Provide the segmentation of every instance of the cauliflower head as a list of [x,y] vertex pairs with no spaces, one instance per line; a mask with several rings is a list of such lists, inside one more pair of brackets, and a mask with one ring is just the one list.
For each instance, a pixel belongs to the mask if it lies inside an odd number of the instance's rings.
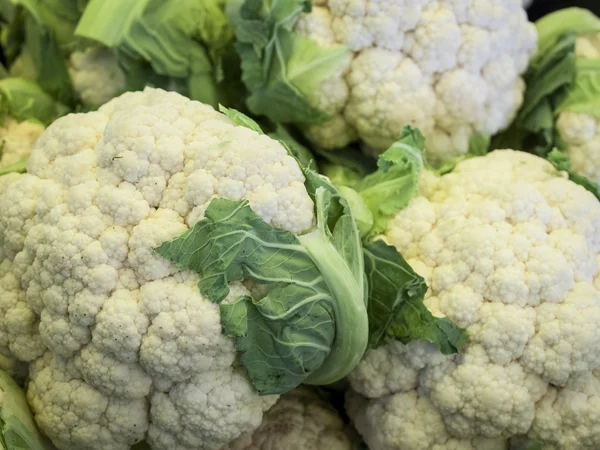
[[300,387],[280,397],[276,404],[265,414],[263,421],[259,428],[253,433],[242,436],[221,450],[268,450],[275,449],[298,450],[352,450],[352,442],[344,431],[345,425],[338,413],[331,405],[312,390],[306,387]]
[[126,76],[119,66],[117,60],[113,55],[110,50],[103,47],[90,47],[84,50],[73,52],[69,58],[69,72],[74,90],[78,96],[86,105],[97,106],[103,105],[121,93],[126,90]]
[[[90,113],[66,115],[50,125],[35,144],[24,175],[13,174],[0,178],[0,353],[30,363],[30,379],[27,395],[38,424],[60,450],[125,450],[145,438],[153,449],[217,449],[260,425],[263,414],[276,400],[278,396],[259,396],[238,363],[233,340],[222,334],[219,306],[201,295],[198,289],[199,276],[158,255],[153,248],[181,234],[202,217],[209,202],[216,197],[248,201],[252,209],[268,224],[299,234],[313,228],[313,202],[305,189],[302,169],[279,142],[239,125],[208,106],[176,94],[149,88],[142,92],[128,92]],[[230,284],[229,298],[250,294],[248,288],[238,282]]]
[[590,192],[569,180],[546,160],[523,152],[500,150],[459,163],[454,171],[441,177],[429,172],[421,174],[419,193],[391,222],[383,238],[398,249],[430,286],[425,303],[434,316],[449,318],[469,332],[469,341],[462,354],[444,356],[432,345],[423,341],[405,345],[395,340],[368,352],[349,378],[353,389],[347,398],[347,410],[371,450],[506,449],[509,438],[519,436],[541,441],[545,450],[590,450],[600,448],[600,348],[597,344],[600,334],[600,203]]
[[[559,114],[556,124],[558,132],[567,145],[566,153],[570,156],[573,170],[595,181],[600,183],[600,118],[590,113],[571,111],[564,111]],[[575,50],[577,58],[588,58],[600,61],[600,34],[577,36]]]
[[[249,104],[256,112],[300,124],[314,143],[326,149],[342,148],[359,138],[369,153],[380,153],[398,139],[405,125],[418,127],[426,137],[429,160],[435,162],[466,153],[475,132],[491,135],[506,127],[513,119],[522,102],[525,85],[521,77],[537,47],[537,33],[534,25],[529,22],[521,0],[482,1],[430,0],[318,0],[313,2],[312,12],[300,14],[293,27],[294,45],[288,43],[290,38],[283,32],[274,32],[282,41],[282,58],[289,62],[284,70],[274,61],[272,71],[279,70],[292,87],[280,107],[270,106],[281,85],[275,84],[256,85],[250,50],[241,54],[250,62],[246,67],[247,82],[252,93]],[[306,117],[298,117],[299,101],[289,100],[298,91],[313,109]],[[265,55],[263,65],[272,61]],[[287,105],[295,111],[281,110]],[[241,32],[237,38],[245,43]]]
[[46,128],[41,124],[36,122],[26,121],[18,121],[11,117],[5,117],[0,124],[0,169],[5,168],[23,159],[28,157],[32,150],[33,145]]

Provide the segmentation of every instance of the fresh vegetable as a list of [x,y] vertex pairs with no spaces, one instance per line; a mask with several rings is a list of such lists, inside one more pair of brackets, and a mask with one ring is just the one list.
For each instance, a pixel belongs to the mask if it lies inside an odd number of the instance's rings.
[[38,431],[24,393],[14,380],[6,373],[0,370],[0,447],[4,450],[51,450],[54,448]]
[[547,158],[554,149],[561,151],[569,158],[573,171],[595,182],[600,182],[600,151],[597,147],[600,112],[597,100],[600,94],[600,19],[588,10],[577,8],[567,8],[550,14],[540,19],[536,24],[540,38],[539,50],[525,76],[527,87],[524,104],[511,127],[493,139],[493,148],[513,148],[526,151]]
[[353,390],[348,394],[347,410],[371,450],[400,450],[456,448],[506,450],[508,438],[525,435],[544,449],[590,450],[600,448],[599,368],[600,362],[600,295],[597,288],[600,277],[600,202],[591,192],[573,182],[544,159],[519,151],[497,150],[485,156],[468,158],[444,176],[427,169],[421,172],[416,196],[389,221],[383,236],[429,284],[424,303],[435,318],[447,318],[467,331],[469,339],[461,355],[445,355],[435,346],[422,340],[407,344],[387,339],[377,348],[369,350],[349,378]]
[[225,0],[168,0],[90,0],[76,29],[76,35],[96,42],[113,50],[124,73],[126,90],[139,90],[149,85],[176,91],[189,97],[216,107],[220,103],[236,108],[242,101],[239,61],[233,48],[233,31],[228,22],[225,13]]
[[[28,398],[38,423],[58,448],[125,449],[145,439],[152,448],[217,449],[244,433],[252,432],[261,423],[262,415],[278,398],[261,394],[284,392],[304,381],[321,385],[345,376],[360,359],[368,341],[365,278],[361,242],[349,208],[328,180],[301,166],[279,142],[235,122],[205,105],[162,90],[149,90],[121,95],[95,112],[69,115],[54,122],[41,136],[27,164],[27,174],[0,183],[0,293],[0,350],[30,364]],[[241,350],[241,367],[236,360],[236,347]]]
[[78,45],[73,33],[82,9],[83,0],[44,0],[38,1],[16,0],[0,0],[0,37],[7,61],[7,67],[13,76],[25,78],[35,82],[54,99],[70,107],[75,107],[76,96],[71,85],[68,70],[68,56]]
[[24,162],[29,155],[34,143],[44,130],[46,125],[50,124],[53,120],[69,111],[67,107],[55,101],[38,86],[33,82],[18,78],[5,78],[0,80],[0,175],[13,172],[25,172]]
[[270,450],[275,449],[298,450],[316,449],[331,450],[353,450],[352,442],[344,432],[344,424],[337,412],[327,401],[314,391],[304,387],[300,387],[279,398],[276,404],[265,414],[262,424],[254,433],[242,436],[221,450]]
[[[351,200],[327,179],[299,163],[286,143],[268,137],[250,117],[222,106],[223,113],[172,92],[150,89],[121,95],[94,112],[60,117],[42,134],[27,162],[27,174],[0,178],[0,293],[0,351],[29,364],[28,398],[40,427],[59,449],[125,449],[144,440],[153,449],[216,449],[260,426],[262,415],[281,395],[302,383],[320,385],[339,381],[355,368],[368,345],[378,346],[383,334],[406,343],[425,338],[447,355],[462,350],[465,333],[447,320],[433,317],[422,304],[426,286],[396,251],[366,232],[362,241]],[[421,155],[422,136],[415,132],[382,155],[383,182],[407,175]],[[375,329],[369,326],[368,313],[380,315]],[[386,221],[374,210],[374,224],[381,228]],[[398,275],[398,269],[406,276],[388,283],[385,277]],[[389,318],[380,318],[387,307]]]
[[109,101],[126,90],[126,77],[117,60],[109,49],[99,46],[91,46],[84,49],[75,51],[70,54],[68,70],[73,88],[85,109],[93,109]]
[[473,133],[494,134],[509,124],[521,104],[525,86],[520,76],[536,49],[537,35],[520,2],[511,0],[478,2],[472,5],[453,1],[378,2],[335,0],[294,0],[283,2],[264,0],[235,0],[229,6],[229,13],[236,32],[237,48],[242,61],[243,79],[249,91],[248,106],[253,113],[266,116],[276,122],[294,124],[301,128],[316,145],[328,149],[343,148],[358,139],[367,145],[369,153],[380,153],[398,139],[405,125],[417,126],[427,138],[428,158],[435,163],[467,152]]
[[4,48],[7,58],[7,71],[12,76],[27,79],[40,85],[49,95],[73,109],[94,109],[106,102],[125,90],[125,80],[124,75],[112,53],[107,49],[81,39],[74,34],[87,0],[43,0],[39,1],[11,0],[2,0],[0,10],[0,43]]

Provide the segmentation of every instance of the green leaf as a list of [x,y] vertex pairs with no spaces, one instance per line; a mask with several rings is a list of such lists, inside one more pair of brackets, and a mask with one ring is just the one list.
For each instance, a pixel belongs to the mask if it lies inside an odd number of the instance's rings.
[[0,176],[6,175],[12,173],[24,173],[26,172],[26,168],[27,158],[20,160],[8,166],[1,168],[0,169]]
[[6,78],[0,80],[0,112],[8,114],[20,121],[27,120],[33,120],[41,123],[47,126],[56,119],[70,112],[70,109],[66,106],[57,102],[33,82],[18,78]]
[[264,133],[258,123],[248,116],[234,109],[228,108],[222,105],[219,105],[219,111],[226,115],[230,119],[237,125],[245,127],[250,129],[262,135]]
[[[164,244],[156,249],[159,254],[176,262],[180,268],[193,270],[203,275],[199,285],[202,294],[221,305],[222,324],[226,334],[235,338],[237,348],[242,353],[241,361],[260,394],[272,394],[285,392],[302,383],[306,377],[321,366],[331,351],[335,335],[334,301],[321,274],[306,250],[292,233],[272,228],[253,212],[247,202],[235,202],[224,199],[212,200],[206,211],[206,216],[182,236]],[[229,293],[228,283],[245,278],[276,285],[265,298],[256,300],[246,297],[239,298],[232,302],[220,303]]]
[[600,59],[577,58],[575,65],[576,69],[576,74],[574,82],[563,101],[560,103],[554,112],[555,116],[565,111],[587,114],[600,119]]
[[242,3],[236,2],[237,10],[229,13],[234,19],[237,42],[236,48],[242,62],[243,80],[250,94],[247,101],[248,106],[252,113],[265,116],[277,123],[293,123],[305,126],[323,123],[329,116],[313,106],[320,91],[320,86],[346,64],[350,52],[345,46],[336,46],[324,48],[311,39],[295,34],[291,29],[301,14],[310,12],[312,2],[305,0],[292,0],[284,2],[271,2],[260,0],[247,0]]
[[461,351],[468,339],[466,331],[459,328],[448,319],[434,317],[423,302],[427,287],[424,279],[417,275],[396,249],[380,240],[364,244],[365,266],[369,289],[369,346],[375,348],[383,343],[385,338],[389,337],[406,343],[416,340],[425,340],[432,343],[444,354],[453,354]]
[[25,37],[26,52],[29,53],[37,74],[36,81],[43,89],[60,102],[71,105],[74,104],[74,95],[67,66],[67,62],[55,38],[52,30],[46,28],[41,24],[35,21],[32,16],[28,16],[25,23],[26,32]]
[[570,157],[557,149],[553,149],[549,154],[547,159],[557,170],[566,172],[570,180],[579,185],[580,185],[593,194],[600,200],[600,184],[572,170]]
[[353,186],[359,183],[366,174],[362,174],[356,171],[342,165],[330,163],[329,162],[320,164],[322,174],[326,176],[331,180],[333,184],[339,187],[344,186]]
[[425,165],[423,153],[425,140],[419,130],[406,126],[403,131],[401,137],[387,150],[379,157],[378,164],[379,170],[365,177],[357,183],[353,187],[361,196],[372,213],[374,220],[374,225],[369,235],[376,235],[386,230],[389,220],[405,207],[418,192],[419,177]]
[[527,85],[523,105],[513,123],[510,127],[493,138],[491,145],[492,149],[512,149],[526,151],[544,157],[557,145],[557,134],[555,126],[555,110],[565,98],[575,79],[576,72],[575,41],[575,33],[568,33],[559,37],[554,44],[531,65],[524,77]]
[[353,179],[361,179],[377,169],[377,160],[367,155],[358,149],[351,147],[334,151],[324,150],[316,146],[311,148],[315,154],[320,160],[319,166],[322,167],[323,173],[327,176],[341,176],[349,181]]
[[538,51],[535,59],[542,57],[551,50],[550,49],[560,37],[568,33],[574,33],[578,35],[592,33],[600,31],[600,19],[590,11],[582,8],[573,7],[561,9],[546,15],[536,22],[536,26],[538,34]]
[[[365,303],[364,268],[360,239],[350,209],[332,185],[327,190],[324,180],[318,181],[319,175],[311,174],[312,183],[307,183],[307,188],[315,200],[318,223],[316,230],[298,237],[289,232],[271,227],[252,211],[247,201],[238,202],[217,198],[208,205],[205,217],[181,236],[158,247],[156,251],[165,258],[175,261],[180,268],[194,270],[202,275],[199,287],[202,294],[220,305],[224,332],[235,339],[236,347],[241,353],[241,362],[260,394],[284,393],[302,383],[328,384],[346,376],[359,361],[367,345],[368,323]],[[270,286],[269,292],[262,300],[244,296],[224,303],[231,281],[250,279]]]
[[[16,62],[17,56],[26,66],[26,70],[20,69],[19,76],[28,76],[41,86],[43,90],[58,101],[73,107],[75,99],[67,67],[66,54],[75,46],[75,39],[73,35],[74,26],[79,16],[79,11],[76,0],[50,0],[43,2],[32,0],[10,0],[12,8],[7,15],[0,11],[8,23],[9,47],[9,65]],[[8,69],[12,72],[12,66]]]
[[216,107],[221,102],[229,104],[231,86],[228,74],[233,46],[233,31],[226,22],[224,0],[205,0],[201,2],[194,0],[90,0],[76,30],[77,35],[94,41],[113,49],[129,80],[127,84],[134,85],[144,81],[141,73],[149,73],[148,66],[155,74],[153,78],[185,80],[185,84],[180,81],[177,85],[182,94]]
[[348,202],[353,212],[361,238],[368,236],[372,229],[374,224],[373,214],[360,194],[353,189],[344,185],[340,185],[339,188],[340,192]]
[[28,404],[24,393],[14,380],[4,372],[0,371],[0,448],[7,450],[50,450],[54,448],[38,431],[34,422],[33,416]]
[[469,143],[468,155],[473,156],[483,156],[487,154],[489,150],[491,140],[490,136],[479,132],[475,132],[470,138]]

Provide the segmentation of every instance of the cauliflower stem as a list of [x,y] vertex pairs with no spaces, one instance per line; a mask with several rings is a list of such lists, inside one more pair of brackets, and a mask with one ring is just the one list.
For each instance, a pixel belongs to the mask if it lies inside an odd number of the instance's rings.
[[[312,259],[321,272],[336,301],[332,304],[336,319],[336,336],[331,353],[319,370],[306,379],[306,383],[318,385],[330,384],[343,378],[358,364],[366,346],[364,339],[367,335],[368,323],[365,307],[365,281],[362,275],[363,261],[361,245],[358,234],[351,229],[357,226],[348,218],[341,223],[342,233],[351,237],[343,246],[349,251],[345,259],[332,240],[332,236],[325,222],[327,217],[326,192],[322,187],[316,190],[318,229],[299,237],[300,242],[310,254]],[[350,270],[349,263],[358,264],[357,271]]]

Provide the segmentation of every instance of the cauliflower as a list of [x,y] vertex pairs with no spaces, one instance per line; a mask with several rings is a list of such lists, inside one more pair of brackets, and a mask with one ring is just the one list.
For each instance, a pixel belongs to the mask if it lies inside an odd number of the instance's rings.
[[[211,107],[159,89],[126,93],[102,106],[98,111],[62,117],[49,126],[34,146],[25,174],[0,177],[0,352],[31,364],[27,396],[38,424],[60,450],[125,450],[145,438],[153,449],[216,449],[261,425],[263,413],[277,400],[277,395],[260,396],[244,372],[253,373],[246,359],[271,341],[264,335],[237,359],[236,350],[244,338],[232,339],[236,328],[224,335],[220,312],[252,299],[252,292],[228,270],[221,306],[198,290],[206,280],[214,287],[216,282],[161,256],[156,249],[172,246],[178,237],[202,228],[204,213],[245,199],[263,227],[277,226],[293,256],[293,267],[282,263],[284,278],[298,278],[299,286],[286,279],[260,301],[264,309],[280,291],[283,299],[299,302],[290,313],[303,316],[294,322],[285,316],[272,326],[296,327],[291,338],[314,341],[314,347],[279,336],[292,360],[306,363],[296,385],[309,374],[313,383],[319,384],[315,377],[336,374],[337,366],[358,362],[366,346],[367,324],[364,295],[362,255],[346,252],[355,269],[351,269],[320,239],[323,218],[315,210],[302,169],[279,142],[238,124]],[[334,268],[322,258],[317,269],[307,269],[306,249],[292,242],[293,233],[321,248]],[[352,239],[352,222],[344,215],[345,238]],[[263,284],[270,276],[276,282],[277,265],[260,278]],[[360,241],[351,246],[345,241],[344,251],[360,250]],[[270,263],[286,252],[275,247]],[[318,205],[325,188],[319,187],[314,197]],[[301,296],[304,285],[312,297]],[[242,322],[237,308],[235,327]],[[253,257],[261,256],[261,250],[254,247]],[[225,236],[209,249],[218,249]],[[344,323],[345,312],[355,319]],[[336,328],[332,318],[342,316]],[[235,211],[245,211],[243,201]],[[342,271],[344,283],[335,277]],[[284,303],[277,301],[279,315]],[[320,364],[329,371],[321,374]],[[294,368],[284,364],[282,371]]]
[[461,355],[444,355],[431,344],[423,341],[406,344],[390,340],[378,349],[369,350],[349,378],[353,390],[347,396],[347,410],[371,450],[386,450],[507,449],[507,442],[513,435],[541,442],[544,450],[591,450],[600,448],[600,340],[600,204],[593,194],[568,179],[565,173],[557,172],[548,161],[526,153],[501,149],[483,157],[472,158],[458,164],[452,172],[441,177],[427,170],[420,176],[419,194],[391,220],[383,238],[398,249],[414,269],[425,278],[430,288],[424,302],[435,316],[448,318],[469,332],[469,341]]
[[70,109],[50,96],[37,84],[21,78],[7,77],[0,80],[0,175],[14,171],[24,171],[24,161],[29,155],[35,142],[43,132],[46,126],[59,117],[68,113]]
[[[303,1],[299,0],[287,3],[285,8],[267,9],[268,20],[257,10],[262,6],[253,2],[257,11],[250,15],[250,2],[242,13],[238,36],[246,82],[251,94],[248,105],[253,112],[266,115],[276,121],[300,124],[314,143],[326,149],[342,148],[359,138],[371,153],[380,153],[399,137],[405,125],[417,126],[426,137],[429,160],[438,162],[467,152],[471,138],[476,132],[488,135],[496,133],[510,123],[522,103],[525,86],[521,76],[536,49],[537,35],[519,0],[488,1],[420,0],[321,0],[314,2],[312,12],[301,14]],[[291,35],[277,27],[263,42],[279,39],[282,44],[274,50],[265,47],[260,61],[251,48],[261,48],[259,42],[248,38],[247,27],[260,20],[290,23]],[[286,60],[287,66],[280,67],[279,60]]]
[[[570,111],[560,112],[556,125],[561,137],[567,145],[567,153],[570,157],[573,170],[595,181],[600,183],[600,117],[589,113]],[[591,58],[600,61],[600,34],[578,36],[576,40],[576,54],[578,58]]]
[[15,119],[11,117],[4,118],[4,123],[0,123],[0,169],[6,168],[29,156],[35,142],[43,132],[45,128],[41,123],[26,121],[19,122]]
[[329,404],[313,391],[305,387],[300,387],[280,397],[276,404],[265,414],[262,424],[254,433],[242,436],[221,450],[268,450],[275,449],[298,450],[352,450],[352,443],[344,432],[344,424],[337,412]]
[[600,116],[596,101],[600,93],[600,18],[587,9],[573,7],[558,10],[544,16],[535,22],[539,37],[538,50],[532,60],[525,76],[527,84],[524,103],[511,126],[494,137],[491,143],[491,149],[511,148],[546,157],[552,162],[561,161],[561,166],[556,168],[567,170],[576,178],[587,177],[591,182],[600,181],[600,152],[597,141],[600,134],[597,126]]
[[110,50],[100,47],[90,47],[84,50],[73,52],[69,58],[69,72],[74,90],[84,104],[97,107],[104,104],[124,91],[126,87],[126,81],[125,74],[119,66],[117,60],[112,54]]

